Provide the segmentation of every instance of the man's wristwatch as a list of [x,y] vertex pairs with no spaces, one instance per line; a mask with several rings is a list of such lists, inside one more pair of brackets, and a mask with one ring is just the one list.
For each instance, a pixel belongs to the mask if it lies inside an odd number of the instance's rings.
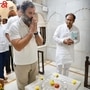
[[34,35],[38,35],[38,32],[35,32]]

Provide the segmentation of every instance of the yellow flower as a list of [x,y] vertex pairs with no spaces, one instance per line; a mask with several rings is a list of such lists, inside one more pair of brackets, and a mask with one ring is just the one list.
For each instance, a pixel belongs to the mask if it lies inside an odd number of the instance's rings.
[[54,75],[53,73],[54,77],[58,78],[60,76],[59,73],[54,73]]
[[0,84],[0,90],[4,90],[4,87],[3,89],[1,82]]
[[76,80],[72,80],[72,84],[74,85],[78,82]]
[[44,77],[42,76],[40,76],[40,80],[44,80]]
[[36,85],[38,86],[35,86],[35,90],[40,90],[40,86]]
[[49,82],[51,86],[54,86],[55,83],[54,80],[50,80]]
[[2,85],[0,82],[0,87],[1,89]]

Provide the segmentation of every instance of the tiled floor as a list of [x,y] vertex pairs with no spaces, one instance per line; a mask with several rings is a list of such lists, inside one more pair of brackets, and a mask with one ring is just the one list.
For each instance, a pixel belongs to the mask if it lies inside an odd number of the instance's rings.
[[[81,85],[79,89],[80,90],[90,90],[90,89],[86,88],[85,88],[83,84],[85,83],[83,83],[84,81],[84,77],[83,73],[79,71],[74,68],[70,68],[69,77],[73,78],[77,80],[81,81]],[[15,73],[12,73],[12,74],[8,76],[9,80],[9,84],[8,82],[5,86],[5,90],[17,90],[17,87],[15,77]],[[50,74],[54,72],[56,72],[56,67],[54,62],[47,61],[45,64],[45,73],[46,75]],[[90,81],[90,78],[89,79]]]

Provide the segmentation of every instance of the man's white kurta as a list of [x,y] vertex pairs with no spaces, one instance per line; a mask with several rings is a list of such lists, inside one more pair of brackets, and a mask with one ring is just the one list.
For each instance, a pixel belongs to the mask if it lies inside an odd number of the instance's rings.
[[[74,59],[74,45],[76,43],[78,43],[80,39],[79,31],[77,27],[73,26],[70,30],[68,29],[66,24],[65,24],[58,26],[58,27],[55,32],[53,37],[56,42],[56,60],[55,58],[57,65],[68,63],[72,63]],[[67,45],[63,43],[64,39],[68,39],[66,38],[70,38],[74,40],[74,44],[71,44],[73,45]]]

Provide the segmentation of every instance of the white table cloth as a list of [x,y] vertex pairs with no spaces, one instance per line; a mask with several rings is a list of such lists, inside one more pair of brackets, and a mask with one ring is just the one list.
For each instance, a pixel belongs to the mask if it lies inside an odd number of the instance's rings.
[[[35,90],[35,86],[40,86],[40,90],[44,90],[46,89],[42,89],[43,84],[45,88],[46,87],[50,84],[48,83],[50,79],[54,80],[55,82],[55,80],[59,82],[60,81],[61,86],[63,86],[63,88],[59,89],[49,89],[52,90],[78,90],[78,89],[80,86],[81,82],[77,80],[76,81],[76,84],[72,84],[72,81],[76,79],[74,79],[73,79],[69,77],[64,76],[60,74],[58,74],[59,76],[57,79],[54,75],[56,74],[54,73],[50,75],[45,78],[43,79],[45,80],[41,80],[39,79],[33,82],[25,87],[25,90]],[[67,89],[64,89],[64,87],[66,84]],[[43,83],[45,83],[46,82],[45,86]],[[62,85],[61,83],[62,81],[63,83]],[[64,84],[65,84],[65,85],[64,86]]]

